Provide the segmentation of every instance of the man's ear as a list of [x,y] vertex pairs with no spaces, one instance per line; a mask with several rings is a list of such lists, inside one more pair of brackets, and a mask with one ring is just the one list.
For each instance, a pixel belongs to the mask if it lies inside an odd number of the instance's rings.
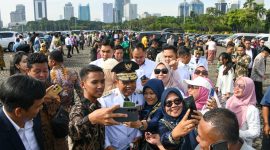
[[24,110],[20,107],[16,107],[18,108],[15,108],[14,113],[16,117],[21,117],[22,115],[22,111]]
[[81,79],[80,85],[82,89],[85,89],[85,82],[82,80]]

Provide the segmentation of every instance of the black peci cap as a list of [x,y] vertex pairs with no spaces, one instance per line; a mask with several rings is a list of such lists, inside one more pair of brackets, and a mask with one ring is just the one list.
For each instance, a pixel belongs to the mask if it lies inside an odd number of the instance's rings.
[[136,70],[139,69],[139,65],[133,61],[125,61],[118,63],[112,70],[111,72],[115,72],[117,76],[118,79],[124,81],[132,81],[137,79]]

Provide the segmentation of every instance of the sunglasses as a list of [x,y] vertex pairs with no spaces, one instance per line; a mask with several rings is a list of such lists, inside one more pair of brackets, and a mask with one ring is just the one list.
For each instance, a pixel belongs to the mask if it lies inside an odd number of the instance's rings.
[[199,89],[199,86],[192,85],[188,85],[188,89],[191,89],[189,88],[194,89]]
[[245,85],[239,84],[234,84],[234,88],[236,88],[236,87],[243,90],[245,89]]
[[154,73],[156,74],[160,74],[161,71],[162,73],[163,74],[167,74],[168,73],[168,69],[167,68],[164,68],[160,69],[154,69]]
[[181,98],[176,98],[173,100],[166,100],[165,106],[167,107],[171,107],[173,104],[173,103],[178,106],[179,105],[181,104],[183,100],[179,99]]
[[208,71],[204,70],[196,70],[195,69],[194,74],[199,75],[201,74],[207,76],[208,75]]

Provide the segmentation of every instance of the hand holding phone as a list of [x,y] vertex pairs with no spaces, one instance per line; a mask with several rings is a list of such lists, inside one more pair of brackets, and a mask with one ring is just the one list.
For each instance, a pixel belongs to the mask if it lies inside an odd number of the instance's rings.
[[220,141],[216,143],[210,145],[210,150],[228,150],[228,143],[225,141]]
[[190,109],[190,113],[188,117],[188,119],[192,119],[191,115],[197,115],[192,111],[197,110],[196,105],[194,99],[194,97],[192,96],[190,96],[188,97],[183,100],[185,105],[186,110],[187,109]]
[[116,113],[127,114],[128,117],[124,117],[114,118],[115,121],[120,122],[134,122],[138,120],[139,120],[139,115],[137,107],[122,107],[117,109],[112,113]]
[[56,96],[57,95],[63,90],[61,86],[57,84],[56,84],[52,86],[47,90],[47,93],[52,96]]

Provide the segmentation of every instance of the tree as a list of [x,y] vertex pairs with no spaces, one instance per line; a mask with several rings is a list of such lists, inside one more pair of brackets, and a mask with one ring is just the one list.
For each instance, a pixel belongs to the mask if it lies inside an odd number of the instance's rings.
[[256,4],[254,8],[255,12],[256,12],[258,17],[261,18],[263,17],[264,14],[265,16],[266,10],[264,7],[264,4]]
[[254,1],[256,0],[246,0],[246,2],[244,4],[244,8],[254,9],[252,8],[256,7],[254,6],[258,4]]

